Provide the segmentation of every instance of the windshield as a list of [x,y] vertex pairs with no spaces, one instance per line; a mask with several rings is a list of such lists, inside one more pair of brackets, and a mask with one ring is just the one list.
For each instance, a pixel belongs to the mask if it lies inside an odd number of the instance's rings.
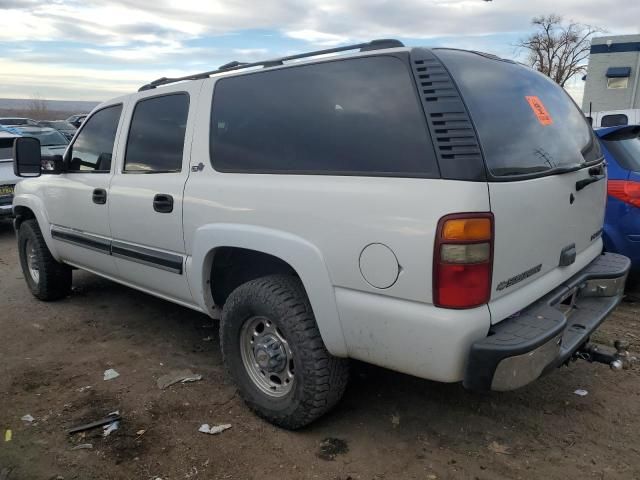
[[619,164],[625,169],[633,171],[640,171],[640,127],[635,127],[631,129],[624,129],[605,136],[602,140],[605,147],[614,157]]
[[15,129],[19,130],[22,135],[25,136],[37,138],[40,142],[41,146],[68,145],[69,142],[61,133],[55,130],[27,130]]
[[25,118],[4,118],[0,119],[0,124],[3,125],[13,126],[20,125],[33,125],[36,123],[35,122]]
[[597,160],[601,157],[599,146],[583,114],[563,89],[547,77],[524,66],[511,62],[492,59],[472,52],[443,49],[434,50],[449,70],[462,94],[479,137],[487,166],[494,177],[543,174],[575,168],[585,163]]

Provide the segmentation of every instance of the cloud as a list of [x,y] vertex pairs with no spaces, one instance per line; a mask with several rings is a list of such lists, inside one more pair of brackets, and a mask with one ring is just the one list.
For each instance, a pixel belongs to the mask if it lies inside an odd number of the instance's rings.
[[[628,2],[620,9],[620,0],[540,0],[534,2],[518,0],[496,0],[489,2],[478,0],[261,0],[156,0],[152,3],[141,0],[0,0],[0,15],[3,27],[0,31],[0,69],[10,61],[12,69],[19,65],[37,65],[40,70],[30,70],[33,81],[40,79],[44,94],[47,81],[64,82],[70,69],[91,67],[99,79],[103,71],[117,71],[119,77],[133,80],[131,67],[148,72],[145,79],[166,75],[169,70],[190,73],[196,65],[214,66],[233,60],[254,60],[376,38],[401,38],[409,44],[444,45],[485,50],[505,56],[514,56],[513,43],[531,31],[530,19],[539,14],[556,13],[579,22],[601,26],[616,34],[639,33],[640,2]],[[96,96],[118,89],[87,80],[92,76],[85,72],[88,85],[94,85]],[[25,77],[24,96],[30,95],[32,82]],[[63,83],[56,83],[56,92],[63,92]],[[3,81],[10,81],[6,71],[1,71]]]

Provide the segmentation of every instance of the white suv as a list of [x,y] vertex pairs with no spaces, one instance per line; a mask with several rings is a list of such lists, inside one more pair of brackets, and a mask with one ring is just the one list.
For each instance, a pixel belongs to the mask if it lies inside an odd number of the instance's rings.
[[[14,202],[20,257],[29,288],[40,299],[51,300],[68,295],[74,266],[213,316],[221,307],[221,346],[226,367],[249,406],[271,422],[290,429],[304,426],[337,404],[347,384],[347,358],[354,358],[431,380],[460,383],[473,390],[507,390],[521,387],[577,355],[588,356],[587,339],[620,300],[629,266],[627,257],[602,253],[601,237],[606,193],[605,164],[588,123],[568,95],[548,78],[524,66],[482,53],[448,49],[406,48],[398,41],[384,40],[250,64],[232,63],[213,71],[182,78],[160,79],[142,87],[139,92],[103,103],[91,113],[52,172],[18,185]],[[21,138],[15,143],[16,167],[23,176],[40,175],[37,139]]]

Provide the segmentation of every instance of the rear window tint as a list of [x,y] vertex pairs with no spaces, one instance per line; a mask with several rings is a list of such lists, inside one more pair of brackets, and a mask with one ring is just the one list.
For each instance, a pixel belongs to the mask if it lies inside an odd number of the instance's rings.
[[624,125],[628,125],[628,119],[627,115],[621,114],[612,114],[610,115],[606,115],[602,117],[601,124],[602,127],[606,127]]
[[543,174],[555,168],[571,167],[600,158],[599,146],[583,114],[563,89],[547,77],[519,64],[492,59],[475,53],[455,50],[437,49],[434,53],[441,59],[452,75],[462,94],[479,137],[488,169],[496,177],[505,177],[519,175]]
[[640,127],[632,128],[628,127],[623,130],[605,136],[602,140],[607,150],[613,155],[615,159],[622,168],[633,171],[640,171]]
[[426,123],[408,67],[402,60],[389,56],[376,56],[299,66],[250,74],[219,80],[215,87],[211,123],[211,158],[215,169],[226,172],[362,175],[371,176],[380,175],[430,177],[438,177],[438,170]]

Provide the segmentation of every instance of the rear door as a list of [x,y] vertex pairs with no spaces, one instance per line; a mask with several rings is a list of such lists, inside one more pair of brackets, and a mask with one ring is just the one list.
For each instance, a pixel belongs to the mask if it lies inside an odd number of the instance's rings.
[[147,92],[134,101],[128,113],[128,136],[122,141],[121,161],[118,165],[109,190],[110,206],[110,223],[112,235],[112,252],[121,278],[139,288],[149,290],[177,301],[191,303],[191,296],[184,271],[185,253],[182,223],[182,203],[184,186],[189,174],[189,163],[194,116],[189,114],[190,105],[197,105],[197,97],[201,82],[190,82],[176,87]]
[[499,321],[524,307],[552,289],[582,268],[600,253],[606,194],[605,168],[598,143],[584,116],[565,91],[547,77],[521,65],[469,52],[437,50],[437,54],[448,68],[463,96],[478,135],[486,164],[491,208],[495,221],[494,259],[491,304],[493,322]]

